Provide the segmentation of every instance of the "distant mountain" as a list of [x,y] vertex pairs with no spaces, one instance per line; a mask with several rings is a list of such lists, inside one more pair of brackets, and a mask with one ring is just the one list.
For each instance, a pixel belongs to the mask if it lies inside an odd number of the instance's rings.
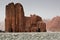
[[49,31],[56,32],[60,32],[60,16],[57,16],[55,17],[50,21],[46,23],[46,29]]

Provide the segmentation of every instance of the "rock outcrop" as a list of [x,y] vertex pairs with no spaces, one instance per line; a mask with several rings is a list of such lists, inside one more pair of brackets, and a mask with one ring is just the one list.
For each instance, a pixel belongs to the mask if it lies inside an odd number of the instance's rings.
[[50,21],[46,24],[46,28],[48,31],[55,32],[60,32],[60,16],[57,16],[55,17]]
[[15,3],[11,3],[6,6],[6,11],[5,24],[5,31],[8,32],[46,32],[46,25],[42,20],[42,18],[34,14],[35,15],[32,15],[29,17],[24,16],[24,12],[23,7],[20,3],[13,4]]

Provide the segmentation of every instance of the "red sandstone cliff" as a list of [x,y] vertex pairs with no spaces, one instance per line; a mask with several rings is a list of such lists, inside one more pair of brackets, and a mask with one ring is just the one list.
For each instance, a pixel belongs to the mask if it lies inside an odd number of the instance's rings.
[[55,17],[50,21],[46,24],[46,29],[49,31],[56,32],[60,32],[60,16],[57,16]]
[[9,3],[6,7],[6,11],[5,24],[5,31],[8,32],[46,32],[46,25],[43,21],[41,17],[34,14],[35,15],[32,15],[29,17],[24,16],[24,12],[23,7],[20,3],[13,4],[15,3]]

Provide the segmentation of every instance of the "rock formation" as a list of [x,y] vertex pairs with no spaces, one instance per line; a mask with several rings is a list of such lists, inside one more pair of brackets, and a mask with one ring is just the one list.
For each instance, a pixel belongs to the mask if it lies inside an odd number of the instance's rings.
[[6,7],[6,11],[5,24],[5,31],[8,32],[46,32],[46,25],[42,20],[42,18],[34,14],[35,15],[32,15],[29,17],[24,16],[24,12],[23,7],[20,3],[16,3],[14,6],[14,3],[9,3]]
[[55,17],[50,21],[46,24],[46,28],[48,31],[55,32],[60,32],[60,16],[57,16]]
[[[16,17],[16,24],[17,30],[16,31],[20,31],[20,32],[24,31],[24,12],[23,8],[21,4],[17,3],[16,5],[15,3],[15,7]],[[18,30],[18,29],[19,29],[20,30]]]

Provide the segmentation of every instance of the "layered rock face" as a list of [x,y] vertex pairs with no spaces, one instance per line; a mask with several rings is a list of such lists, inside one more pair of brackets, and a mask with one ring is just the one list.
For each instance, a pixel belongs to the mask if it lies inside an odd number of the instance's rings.
[[[6,17],[5,22],[6,20],[5,25],[6,32],[7,31],[11,32],[9,31],[15,31],[15,13],[14,9],[15,11],[14,4],[15,3],[11,3],[10,5],[9,3],[6,7]],[[14,26],[14,27],[13,28],[13,26]]]
[[55,32],[60,32],[60,16],[57,16],[55,17],[50,21],[46,24],[46,28],[48,31]]
[[5,24],[5,31],[8,32],[46,32],[46,25],[42,20],[42,18],[36,15],[32,15],[29,17],[24,16],[24,12],[23,7],[20,3],[13,4],[15,3],[11,3],[7,5],[6,6],[6,11]]
[[23,30],[24,28],[24,22],[23,24],[24,18],[24,13],[22,5],[18,3],[14,5],[14,3],[11,3],[7,5],[6,8],[6,18],[5,27],[5,31],[7,31],[12,32],[10,31],[14,32],[25,31]]
[[[16,12],[16,28],[17,28],[17,30],[16,31],[19,31],[21,32],[24,31],[24,11],[22,5],[18,3],[16,4],[15,4],[15,12]],[[18,28],[18,27],[20,27]],[[19,30],[18,29],[19,29]]]

